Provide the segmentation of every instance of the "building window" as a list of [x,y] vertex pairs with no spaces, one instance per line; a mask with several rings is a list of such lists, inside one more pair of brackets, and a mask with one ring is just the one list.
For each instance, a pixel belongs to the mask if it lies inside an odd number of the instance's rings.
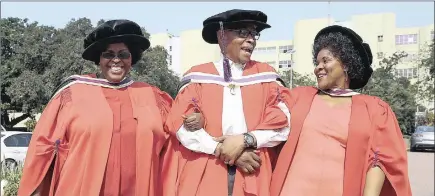
[[279,46],[279,52],[282,53],[289,53],[293,50],[293,46],[291,45],[287,45],[283,46]]
[[169,46],[169,51],[172,51],[172,46]]
[[271,66],[273,66],[277,63],[274,61],[265,62]]
[[276,47],[267,47],[267,50],[272,52],[276,52]]
[[396,45],[400,45],[413,44],[417,44],[417,34],[408,34],[404,35],[396,35],[395,37]]
[[257,47],[259,48],[255,48],[254,51],[259,53],[263,51],[265,49],[261,47]]
[[414,62],[418,60],[418,54],[414,53],[408,53],[408,54],[407,56],[402,58],[402,60],[401,58],[402,62]]
[[396,76],[399,77],[403,77],[403,69],[397,69],[396,72]]
[[434,30],[432,30],[431,33],[431,39],[434,40]]
[[275,53],[276,51],[276,47],[259,47],[257,48],[256,48],[253,50],[259,53]]
[[172,65],[172,55],[167,56],[169,57],[169,65]]
[[379,35],[378,38],[378,42],[383,42],[383,35]]
[[417,68],[406,68],[404,69],[397,69],[396,72],[396,76],[399,77],[404,77],[408,79],[416,78],[418,75],[418,73]]
[[413,70],[414,69],[411,68],[407,69],[407,78],[413,78]]
[[383,52],[377,52],[377,57],[378,59],[382,59],[384,56]]
[[279,61],[279,68],[291,68],[292,62],[289,60],[285,60],[287,61]]

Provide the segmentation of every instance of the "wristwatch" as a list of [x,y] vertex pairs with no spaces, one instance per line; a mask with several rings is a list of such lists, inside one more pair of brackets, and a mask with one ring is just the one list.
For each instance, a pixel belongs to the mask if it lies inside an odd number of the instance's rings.
[[242,134],[244,135],[244,143],[246,148],[254,148],[256,145],[254,139],[254,138],[251,134],[247,133]]

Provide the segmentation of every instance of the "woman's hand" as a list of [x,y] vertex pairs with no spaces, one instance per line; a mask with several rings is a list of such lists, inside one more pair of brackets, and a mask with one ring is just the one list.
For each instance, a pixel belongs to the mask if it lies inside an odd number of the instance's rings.
[[189,115],[188,116],[184,115],[181,117],[184,119],[183,124],[187,131],[194,131],[198,130],[202,128],[204,128],[205,121],[201,113],[193,113]]

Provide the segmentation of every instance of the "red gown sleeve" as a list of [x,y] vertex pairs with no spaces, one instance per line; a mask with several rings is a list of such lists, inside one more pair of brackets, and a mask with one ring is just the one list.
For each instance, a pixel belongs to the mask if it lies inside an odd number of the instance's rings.
[[280,86],[277,83],[273,82],[269,84],[269,93],[266,99],[265,110],[263,114],[262,122],[256,127],[256,130],[277,130],[289,126],[288,120],[286,114],[277,106],[280,102],[284,103],[288,110],[288,105],[285,101],[284,97],[288,96],[289,92],[287,88]]
[[[195,84],[190,84],[179,92],[173,104],[167,119],[167,123],[168,131],[175,136],[176,133],[183,124],[183,120],[182,115],[187,115],[191,114],[195,112],[199,112],[203,115],[201,109],[201,99],[199,96],[199,85]],[[203,116],[204,120],[207,117]],[[206,123],[204,126],[205,127]]]
[[176,138],[170,135],[167,131],[166,121],[173,102],[173,100],[170,95],[154,87],[153,90],[156,96],[155,98],[159,108],[162,119],[163,126],[165,130],[165,134],[166,140],[164,145],[160,153],[160,172],[159,170],[160,176],[159,190],[162,192],[156,195],[169,196],[175,196],[175,188],[177,177],[177,168],[178,164],[177,149],[178,142]]
[[166,121],[167,116],[171,108],[173,101],[172,97],[168,94],[167,93],[162,91],[155,87],[153,87],[153,93],[154,91],[156,101],[160,110],[160,111],[163,121]]
[[71,102],[70,90],[67,88],[53,98],[48,104],[44,110],[35,128],[29,145],[24,164],[23,172],[18,191],[18,196],[29,196],[42,184],[40,188],[41,195],[49,195],[49,191],[53,191],[53,187],[52,184],[55,184],[56,180],[68,153],[68,145],[64,137],[66,129],[66,123],[69,105]]
[[412,196],[408,174],[408,166],[407,151],[397,119],[394,113],[388,104],[380,100],[378,104],[371,107],[376,107],[375,113],[378,114],[372,117],[375,122],[375,130],[371,145],[371,151],[369,157],[369,169],[372,167],[378,166],[382,169],[386,176],[385,182],[381,192],[380,196]]
[[[256,126],[256,130],[279,130],[282,128],[289,126],[289,120],[286,115],[278,106],[280,102],[284,103],[289,111],[290,112],[289,106],[287,100],[290,95],[288,89],[282,86],[280,86],[276,83],[272,82],[269,87],[269,92],[268,96],[266,100],[265,110],[263,114],[262,120],[260,124]],[[275,168],[276,162],[280,151],[285,142],[284,142],[279,145],[272,148],[265,149],[269,152],[269,156],[271,163],[273,169]]]

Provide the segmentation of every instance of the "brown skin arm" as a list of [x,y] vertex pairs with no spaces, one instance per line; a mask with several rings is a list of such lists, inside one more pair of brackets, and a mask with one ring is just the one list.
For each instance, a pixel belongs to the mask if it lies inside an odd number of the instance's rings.
[[384,184],[385,179],[385,175],[381,168],[377,167],[374,167],[369,170],[366,177],[366,181],[364,189],[364,193],[363,196],[379,196],[381,192],[382,188]]

